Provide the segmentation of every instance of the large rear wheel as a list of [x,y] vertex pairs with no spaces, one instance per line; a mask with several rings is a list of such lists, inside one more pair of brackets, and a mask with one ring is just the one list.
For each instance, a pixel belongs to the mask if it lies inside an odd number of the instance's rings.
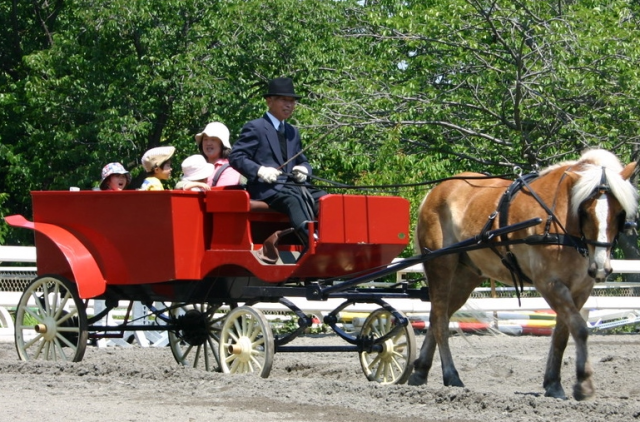
[[[382,384],[402,384],[406,382],[411,374],[416,354],[416,345],[415,334],[412,326],[408,323],[405,327],[400,327],[396,333],[382,343],[380,351],[372,352],[363,351],[359,353],[360,362],[364,373],[369,380],[378,382]],[[381,308],[374,311],[368,316],[363,325],[360,336],[364,339],[368,338],[372,340],[381,338],[394,329],[397,325],[395,319],[391,313],[385,309]]]
[[87,319],[85,305],[80,299],[75,284],[62,277],[53,275],[45,275],[34,279],[25,289],[17,306],[15,328],[15,344],[20,359],[27,360],[80,361],[85,353],[88,338]]
[[274,353],[274,340],[270,325],[260,310],[247,306],[242,306],[231,310],[225,319],[221,330],[220,345],[221,366],[224,373],[255,373],[264,378],[268,377],[272,366]]

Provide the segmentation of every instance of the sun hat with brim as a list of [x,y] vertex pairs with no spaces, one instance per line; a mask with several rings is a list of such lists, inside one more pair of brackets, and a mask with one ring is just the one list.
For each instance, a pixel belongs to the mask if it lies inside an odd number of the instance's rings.
[[159,167],[162,163],[166,161],[172,157],[175,151],[175,147],[171,146],[163,146],[159,147],[153,148],[145,152],[142,158],[142,164],[146,172],[152,172],[155,167]]
[[182,162],[183,180],[196,181],[207,179],[213,175],[215,168],[213,164],[207,162],[203,156],[198,154],[199,155],[193,155],[188,157]]
[[217,122],[213,122],[208,124],[202,132],[195,135],[195,139],[198,146],[201,144],[203,136],[206,135],[209,137],[219,138],[222,143],[223,147],[231,149],[231,146],[229,140],[230,134],[229,130],[223,123]]
[[109,176],[114,174],[118,174],[125,175],[127,180],[126,184],[128,185],[131,181],[131,176],[129,172],[125,169],[121,163],[116,162],[110,163],[104,166],[101,173],[101,181],[99,186],[101,190],[106,190]]
[[275,78],[269,82],[268,89],[267,93],[263,95],[263,97],[278,96],[287,97],[291,97],[295,99],[303,98],[294,92],[294,88],[292,79],[288,78]]

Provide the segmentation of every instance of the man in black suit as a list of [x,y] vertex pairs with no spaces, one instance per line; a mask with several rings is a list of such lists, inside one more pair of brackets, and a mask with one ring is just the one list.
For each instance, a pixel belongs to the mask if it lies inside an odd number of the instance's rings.
[[269,110],[261,117],[245,124],[238,139],[234,144],[229,159],[230,165],[247,178],[247,189],[251,198],[264,201],[273,209],[288,215],[293,227],[306,245],[309,238],[307,222],[315,219],[317,215],[319,197],[326,195],[324,191],[314,188],[307,182],[308,176],[312,174],[312,169],[302,150],[299,130],[285,121],[292,115],[300,95],[295,94],[293,82],[290,78],[276,78],[270,81],[267,92],[264,96]]

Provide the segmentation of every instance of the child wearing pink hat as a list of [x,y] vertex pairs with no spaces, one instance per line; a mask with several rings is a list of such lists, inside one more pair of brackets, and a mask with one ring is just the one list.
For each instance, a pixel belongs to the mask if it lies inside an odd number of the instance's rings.
[[210,186],[207,182],[209,178],[213,175],[215,168],[213,164],[207,162],[203,156],[198,154],[187,157],[182,163],[183,178],[176,185],[176,189],[196,191],[203,191],[210,190]]

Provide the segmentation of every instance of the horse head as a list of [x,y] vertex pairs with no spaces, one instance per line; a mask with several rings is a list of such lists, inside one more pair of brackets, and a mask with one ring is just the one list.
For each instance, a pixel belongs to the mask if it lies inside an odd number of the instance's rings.
[[623,167],[614,155],[605,150],[593,150],[584,155],[567,173],[574,181],[572,192],[572,215],[577,216],[581,239],[586,246],[589,258],[588,275],[599,281],[603,281],[612,271],[610,260],[611,251],[616,242],[617,237],[636,216],[637,204],[637,192],[629,180],[636,167],[635,161]]

